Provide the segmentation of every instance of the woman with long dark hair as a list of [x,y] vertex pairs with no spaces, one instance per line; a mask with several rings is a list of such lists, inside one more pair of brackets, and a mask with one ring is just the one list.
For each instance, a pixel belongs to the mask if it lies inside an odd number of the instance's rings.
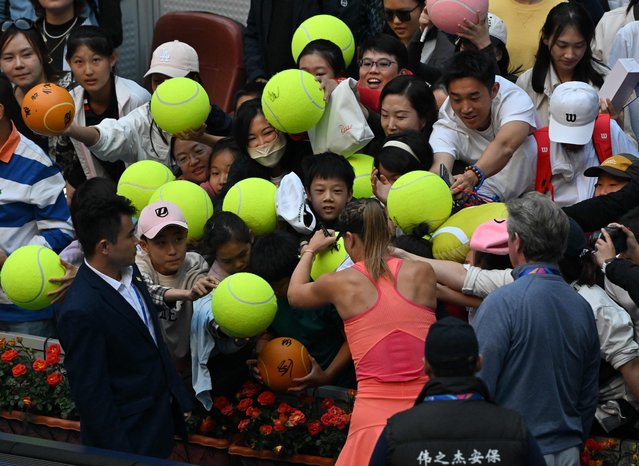
[[233,124],[232,135],[239,147],[241,152],[231,167],[225,189],[221,194],[220,198],[237,182],[250,177],[256,177],[268,180],[279,186],[282,177],[292,171],[301,174],[301,157],[310,153],[310,146],[307,141],[293,141],[284,133],[277,130],[268,122],[263,112],[260,99],[253,99],[242,104],[235,115]]
[[[81,26],[70,35],[67,42],[66,60],[78,85],[71,92],[76,108],[74,121],[79,125],[88,126],[96,125],[106,118],[118,119],[149,101],[151,94],[135,82],[115,75],[114,71],[117,58],[114,46],[107,32],[96,26]],[[68,179],[71,185],[77,187],[85,180],[97,176],[105,176],[117,182],[126,165],[121,161],[101,161],[92,155],[90,150],[84,143],[73,140],[77,157]]]
[[593,58],[590,44],[594,35],[594,25],[589,14],[580,4],[573,2],[564,2],[551,9],[542,30],[534,66],[519,77],[517,84],[525,90],[534,102],[537,113],[545,127],[549,122],[549,101],[554,89],[560,84],[570,81],[579,81],[591,84],[596,88],[600,88],[608,71],[604,64]]
[[302,250],[300,261],[291,278],[288,290],[288,301],[294,307],[315,308],[332,302],[344,322],[344,328],[356,369],[358,390],[347,441],[337,461],[336,466],[343,466],[367,463],[387,418],[398,412],[411,407],[427,378],[424,374],[421,353],[428,330],[435,320],[436,290],[436,279],[431,266],[421,262],[405,261],[390,256],[388,251],[390,236],[385,211],[377,200],[362,199],[349,203],[338,219],[346,250],[355,263],[353,267],[338,272],[322,275],[317,281],[311,282],[309,276],[315,254],[332,246],[337,239],[333,236],[325,236],[322,231],[317,232]]

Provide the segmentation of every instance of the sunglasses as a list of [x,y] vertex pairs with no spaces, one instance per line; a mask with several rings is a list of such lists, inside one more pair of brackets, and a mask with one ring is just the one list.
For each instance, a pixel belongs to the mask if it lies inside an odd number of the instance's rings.
[[385,18],[387,22],[392,22],[395,16],[401,22],[407,22],[411,20],[411,13],[423,5],[417,4],[413,9],[407,10],[403,9],[403,10],[384,9]]
[[25,18],[20,18],[15,20],[8,20],[3,22],[0,29],[2,33],[3,32],[7,31],[9,28],[14,27],[19,30],[24,31],[30,30],[35,27],[35,23],[29,19]]

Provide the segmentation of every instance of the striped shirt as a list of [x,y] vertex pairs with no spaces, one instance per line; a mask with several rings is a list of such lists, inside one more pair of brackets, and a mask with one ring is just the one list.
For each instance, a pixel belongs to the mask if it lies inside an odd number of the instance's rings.
[[[34,143],[22,135],[13,127],[11,134],[0,148],[0,249],[8,256],[19,247],[30,244],[43,245],[59,252],[70,243],[74,235],[64,191],[65,182],[57,165]],[[11,304],[4,293],[0,291],[0,321],[26,321],[47,319],[53,315],[50,308],[40,311],[28,311]]]

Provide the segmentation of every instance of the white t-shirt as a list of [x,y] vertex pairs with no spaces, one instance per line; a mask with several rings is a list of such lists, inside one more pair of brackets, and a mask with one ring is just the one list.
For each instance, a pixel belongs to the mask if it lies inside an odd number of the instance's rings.
[[[469,164],[474,164],[479,160],[488,145],[502,126],[511,121],[522,121],[528,123],[533,129],[537,128],[534,106],[529,96],[519,87],[502,77],[496,75],[496,81],[501,86],[491,105],[491,123],[487,130],[481,132],[468,128],[459,117],[454,114],[448,97],[441,107],[438,120],[434,125],[429,141],[434,153],[446,153]],[[511,159],[500,172],[487,179],[478,192],[485,195],[498,196],[501,201],[507,201],[533,189],[536,169],[537,147],[533,136],[529,136],[514,153]]]
[[[554,201],[560,206],[568,206],[589,198],[593,197],[597,178],[582,175],[586,169],[600,164],[594,145],[591,141],[576,152],[566,151],[562,145],[551,141],[550,145],[552,176],[551,182],[554,190]],[[637,156],[637,147],[628,137],[615,121],[610,120],[610,129],[612,149],[613,154],[625,153]]]

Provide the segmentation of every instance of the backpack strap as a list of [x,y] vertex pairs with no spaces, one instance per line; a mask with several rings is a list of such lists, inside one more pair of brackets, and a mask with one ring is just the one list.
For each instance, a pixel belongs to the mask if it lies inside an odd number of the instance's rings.
[[613,155],[612,150],[610,114],[599,114],[595,122],[595,125],[593,131],[593,144],[600,163]]
[[551,183],[552,173],[550,158],[550,141],[548,131],[548,126],[537,130],[532,133],[537,143],[537,160],[535,184],[535,190],[543,194],[550,192],[552,198],[554,199],[554,191]]

